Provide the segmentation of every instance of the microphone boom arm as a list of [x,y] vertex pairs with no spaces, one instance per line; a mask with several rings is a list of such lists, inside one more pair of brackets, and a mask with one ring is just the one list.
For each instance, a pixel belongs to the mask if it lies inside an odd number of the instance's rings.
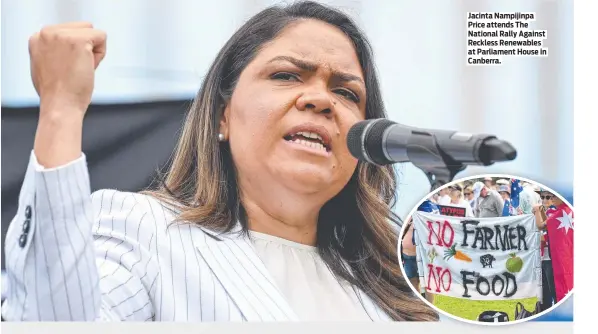
[[413,131],[407,149],[410,160],[412,164],[424,172],[430,183],[432,191],[452,181],[456,174],[464,170],[467,167],[462,163],[456,161],[444,153],[438,146],[435,136],[425,132],[417,131]]

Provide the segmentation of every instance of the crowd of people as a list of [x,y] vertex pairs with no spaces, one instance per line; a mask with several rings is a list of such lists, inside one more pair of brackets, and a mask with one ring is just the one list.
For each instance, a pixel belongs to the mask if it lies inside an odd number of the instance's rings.
[[438,191],[429,198],[424,205],[441,205],[465,208],[466,216],[480,218],[521,215],[522,214],[533,214],[534,206],[539,206],[548,203],[543,201],[542,198],[551,199],[554,195],[534,184],[514,179],[510,180],[506,179],[495,179],[487,176],[486,178],[468,181],[451,185]]
[[[535,184],[516,179],[487,178],[470,180],[444,187],[436,192],[418,207],[418,211],[440,214],[440,207],[449,206],[465,208],[465,217],[483,218],[494,217],[524,215],[529,214],[535,216],[537,226],[541,233],[542,287],[542,296],[541,311],[546,310],[566,296],[573,288],[573,210],[558,196],[549,189],[544,189]],[[416,259],[416,243],[411,218],[404,231],[401,246],[401,252],[403,267],[408,278],[415,288],[419,287],[419,278]]]

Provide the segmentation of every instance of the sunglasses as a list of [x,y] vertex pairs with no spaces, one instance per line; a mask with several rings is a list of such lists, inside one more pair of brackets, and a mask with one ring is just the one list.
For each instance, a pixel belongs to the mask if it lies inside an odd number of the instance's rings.
[[547,195],[543,196],[541,196],[539,197],[543,200],[549,200],[553,198],[553,196]]
[[467,192],[463,194],[467,196],[472,195],[472,193],[471,192]]

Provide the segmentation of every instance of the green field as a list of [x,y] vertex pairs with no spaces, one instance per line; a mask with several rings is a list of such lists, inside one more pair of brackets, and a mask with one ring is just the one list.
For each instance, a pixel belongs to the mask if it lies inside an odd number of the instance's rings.
[[526,310],[534,312],[537,299],[536,297],[522,299],[503,301],[481,301],[469,300],[445,296],[439,295],[434,295],[434,305],[446,312],[464,319],[477,321],[478,316],[483,312],[489,310],[506,312],[509,316],[510,321],[515,321],[515,310],[517,302],[521,302],[524,306]]

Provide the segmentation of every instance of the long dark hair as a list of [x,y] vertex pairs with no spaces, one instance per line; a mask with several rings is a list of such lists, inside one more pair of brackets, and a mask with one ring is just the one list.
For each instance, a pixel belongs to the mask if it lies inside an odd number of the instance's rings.
[[[318,3],[306,1],[282,7],[276,6],[265,9],[246,22],[229,40],[216,57],[191,107],[169,169],[160,188],[149,193],[165,201],[175,204],[179,213],[178,221],[189,222],[221,232],[231,231],[238,221],[247,232],[247,218],[240,199],[234,166],[228,145],[217,141],[220,117],[242,72],[266,43],[274,39],[288,25],[299,20],[308,19],[323,21],[342,30],[354,45],[364,76],[367,93],[366,119],[386,117],[374,64],[371,46],[364,35],[347,15]],[[382,167],[360,162],[346,187],[322,208],[319,217],[316,245],[321,256],[335,275],[346,280],[363,291],[394,320],[436,320],[438,315],[414,295],[401,273],[398,254],[398,219],[391,210],[395,202],[397,184],[395,171],[390,167]]]

